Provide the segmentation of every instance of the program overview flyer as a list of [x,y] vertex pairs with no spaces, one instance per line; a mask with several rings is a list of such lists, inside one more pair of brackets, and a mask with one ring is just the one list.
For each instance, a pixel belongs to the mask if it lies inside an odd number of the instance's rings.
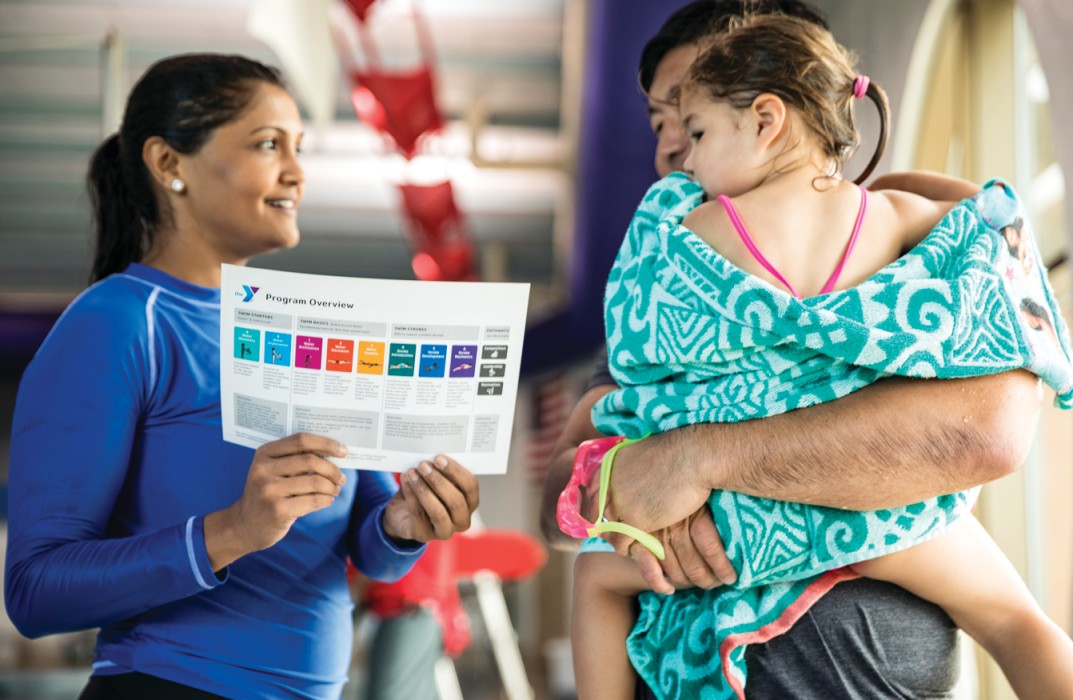
[[223,265],[221,304],[221,396],[224,440],[251,447],[300,431],[326,435],[349,445],[349,457],[335,462],[342,467],[401,472],[440,452],[450,454],[477,475],[506,473],[518,384],[529,284],[429,282],[332,277]]

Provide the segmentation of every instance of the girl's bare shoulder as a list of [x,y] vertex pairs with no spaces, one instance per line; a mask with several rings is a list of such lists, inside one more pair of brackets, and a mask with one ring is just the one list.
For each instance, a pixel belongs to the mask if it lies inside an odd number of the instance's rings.
[[903,249],[908,249],[920,242],[958,202],[951,201],[935,201],[913,193],[896,190],[870,191],[869,199],[870,217],[875,217],[891,228],[902,243]]
[[718,239],[723,232],[730,230],[730,223],[723,205],[717,200],[711,199],[703,202],[690,211],[682,220],[682,224],[691,231],[710,243]]

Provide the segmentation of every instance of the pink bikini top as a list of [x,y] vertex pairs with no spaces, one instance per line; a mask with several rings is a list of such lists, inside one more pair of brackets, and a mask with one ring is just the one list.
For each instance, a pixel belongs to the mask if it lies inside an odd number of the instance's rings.
[[[802,298],[793,287],[774,267],[762,254],[749,234],[739,214],[730,199],[723,194],[716,198],[723,206],[731,222],[748,250],[761,265],[778,280],[797,298]],[[847,245],[842,257],[835,269],[821,290],[820,294],[827,294],[833,290],[856,243],[864,218],[867,208],[867,190],[860,187],[861,199],[858,214]]]

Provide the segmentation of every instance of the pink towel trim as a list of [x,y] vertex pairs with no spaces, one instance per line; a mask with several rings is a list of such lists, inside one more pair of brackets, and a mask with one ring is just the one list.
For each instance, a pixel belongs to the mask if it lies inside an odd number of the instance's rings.
[[724,639],[719,650],[723,674],[739,699],[745,700],[744,688],[737,677],[730,673],[729,653],[736,648],[743,645],[764,643],[788,631],[814,604],[837,584],[861,577],[849,567],[842,567],[824,573],[806,588],[802,593],[777,619],[754,631],[730,636]]

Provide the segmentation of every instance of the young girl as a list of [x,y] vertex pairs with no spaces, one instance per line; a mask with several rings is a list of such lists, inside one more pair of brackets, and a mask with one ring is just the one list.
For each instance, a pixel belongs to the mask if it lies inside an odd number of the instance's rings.
[[[879,146],[860,181],[872,171],[884,148],[887,105],[882,90],[854,72],[850,57],[824,30],[795,18],[759,16],[712,40],[681,87],[680,110],[693,146],[685,165],[704,193],[674,174],[647,194],[611,274],[606,303],[611,369],[624,388],[609,395],[593,412],[603,432],[638,435],[700,421],[741,420],[833,399],[893,373],[945,376],[983,371],[957,358],[936,368],[928,362],[943,349],[897,343],[919,335],[887,333],[885,324],[941,325],[942,302],[923,310],[884,290],[936,288],[929,278],[913,288],[915,276],[944,253],[922,243],[919,254],[892,263],[939,225],[951,236],[973,222],[995,233],[971,241],[1020,276],[1014,282],[1052,301],[1039,268],[1024,272],[999,244],[1003,222],[988,219],[995,205],[1014,201],[1000,185],[955,208],[901,192],[870,193],[841,179],[841,166],[858,145],[852,102],[868,95],[879,107],[885,123]],[[690,601],[665,616],[651,593],[641,601],[646,636],[629,642],[643,674],[659,697],[745,696],[743,646],[784,632],[829,587],[856,574],[887,580],[941,606],[998,661],[1020,698],[1066,698],[1073,687],[1073,643],[1038,607],[1012,567],[967,510],[976,494],[960,494],[900,509],[864,514],[764,501],[715,492],[711,507],[733,560],[752,556],[747,547],[767,548],[768,570],[739,571],[737,587],[673,595]],[[632,561],[596,550],[576,560],[572,634],[579,698],[633,698],[634,680],[625,641],[634,625],[630,598],[646,588]],[[574,479],[561,498],[560,522],[569,534],[622,531],[657,551],[661,546],[620,523],[605,522],[588,529],[576,511],[579,486],[591,486],[594,468],[581,449]],[[1069,344],[1050,347],[1021,341],[1019,363],[1041,374],[1069,402]],[[741,323],[706,326],[710,313],[697,300],[709,300],[722,316],[739,318]],[[599,486],[599,520],[606,504],[613,450],[609,452]],[[718,656],[723,678],[702,677],[696,670]],[[638,237],[637,221],[662,217],[657,233]],[[669,663],[651,659],[664,652],[659,636],[678,644]],[[801,532],[814,536],[802,544],[786,540]],[[860,308],[857,325],[838,322],[853,317],[852,304]],[[851,357],[842,346],[861,340]],[[905,355],[899,367],[883,358]],[[866,292],[838,294],[858,285]],[[854,527],[863,523],[882,535]]]

